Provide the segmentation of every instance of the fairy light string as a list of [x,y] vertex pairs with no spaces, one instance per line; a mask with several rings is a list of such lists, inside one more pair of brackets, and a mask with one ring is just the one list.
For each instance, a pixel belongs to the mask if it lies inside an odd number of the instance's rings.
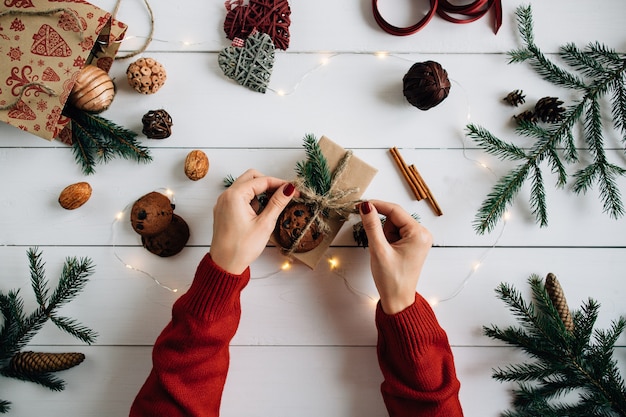
[[[383,60],[391,58],[411,62],[415,62],[406,54],[391,53],[386,51],[377,51],[373,52],[346,52],[336,53],[316,52],[311,54],[317,54],[321,57],[318,62],[305,72],[288,88],[281,86],[275,81],[271,81],[266,90],[280,96],[289,96],[295,94],[300,86],[311,77],[322,69],[328,67],[335,58],[350,55],[371,56],[379,60]],[[493,242],[476,260],[472,262],[467,273],[449,294],[433,297],[428,301],[434,306],[455,299],[477,275],[491,253],[497,246],[505,231],[507,222],[510,218],[510,213],[506,212],[501,230]],[[376,303],[378,298],[358,289],[350,282],[349,275],[345,268],[341,267],[340,259],[336,256],[327,257],[329,271],[341,279],[347,289],[354,294]],[[276,269],[262,275],[251,277],[251,280],[261,280],[276,277],[282,274],[290,272],[293,268],[293,261],[285,256]],[[115,254],[116,258],[127,268],[150,278],[159,286],[174,293],[179,290],[163,284],[153,275],[124,261],[119,255]],[[481,169],[485,169],[493,175],[496,175],[485,162],[472,158],[468,154],[465,142],[465,136],[463,132],[461,139],[463,157]],[[471,121],[471,107],[468,95],[462,84],[452,78],[451,80],[461,92],[466,106],[466,122]],[[166,40],[150,37],[149,42],[176,43],[185,47],[199,46],[210,42],[206,41],[193,42],[188,40],[180,41]],[[141,36],[130,36],[125,39],[141,39]]]

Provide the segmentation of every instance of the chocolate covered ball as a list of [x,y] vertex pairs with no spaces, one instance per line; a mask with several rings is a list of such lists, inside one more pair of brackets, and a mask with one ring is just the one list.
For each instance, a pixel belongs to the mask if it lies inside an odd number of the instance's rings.
[[[291,203],[285,209],[279,217],[276,226],[274,235],[278,243],[285,249],[291,249],[302,233],[307,224],[314,215],[312,207],[303,203]],[[304,235],[294,250],[295,253],[300,253],[307,252],[315,248],[323,241],[324,237],[320,230],[318,222],[314,222],[306,231]]]
[[143,236],[148,236],[158,234],[165,230],[172,221],[173,211],[172,205],[168,197],[158,192],[150,192],[139,199],[135,202],[131,210],[130,217],[131,224],[135,232]]
[[142,236],[142,245],[150,252],[161,257],[169,257],[177,254],[182,251],[189,239],[190,233],[187,223],[179,216],[174,214],[170,223],[163,232],[150,236]]
[[450,82],[446,71],[439,63],[432,61],[415,63],[403,77],[403,93],[408,102],[414,106],[422,110],[427,110],[438,105],[448,96],[450,89]]

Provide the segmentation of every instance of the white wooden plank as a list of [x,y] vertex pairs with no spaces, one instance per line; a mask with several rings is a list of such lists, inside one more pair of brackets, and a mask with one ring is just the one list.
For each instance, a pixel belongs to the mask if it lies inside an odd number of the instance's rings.
[[[138,245],[141,241],[124,220],[116,221],[116,216],[130,207],[141,196],[151,191],[170,189],[174,194],[178,212],[191,226],[190,245],[210,245],[212,233],[212,208],[218,195],[224,190],[222,182],[226,175],[239,175],[251,166],[267,174],[289,179],[294,177],[294,167],[297,161],[305,158],[304,149],[262,149],[240,150],[206,149],[211,164],[208,177],[194,183],[184,176],[182,165],[189,149],[153,149],[154,161],[147,166],[124,160],[116,160],[107,165],[97,167],[98,172],[94,176],[84,177],[74,163],[69,149],[25,149],[13,148],[0,150],[0,177],[13,179],[4,184],[0,199],[3,215],[0,219],[0,245]],[[528,188],[523,188],[510,211],[510,217],[499,241],[498,236],[504,226],[502,221],[491,234],[477,235],[472,226],[478,209],[499,177],[505,174],[505,166],[484,158],[482,153],[451,149],[423,150],[402,149],[406,162],[416,164],[442,207],[445,215],[437,217],[425,201],[416,202],[386,149],[357,149],[356,155],[380,170],[363,197],[397,202],[408,211],[417,213],[423,223],[433,233],[436,246],[490,246],[494,244],[509,246],[625,246],[626,222],[612,219],[602,211],[601,203],[595,190],[585,195],[577,195],[568,189],[561,190],[554,187],[556,180],[546,167],[545,179],[549,222],[548,227],[540,228],[529,211]],[[63,187],[78,181],[89,181],[93,189],[92,198],[82,207],[73,211],[62,209],[56,201]],[[355,216],[341,231],[333,245],[355,245],[350,226],[359,220]],[[493,166],[492,172],[480,166],[482,159]],[[626,180],[620,177],[617,184],[623,188]],[[23,171],[28,166],[28,175],[14,175]]]
[[[231,347],[231,365],[221,408],[223,416],[292,416],[296,413],[302,416],[317,416],[324,415],[372,417],[386,415],[379,388],[382,378],[376,360],[375,348],[347,347]],[[53,392],[30,383],[3,379],[2,399],[14,402],[9,416],[24,417],[45,413],[52,416],[77,415],[86,417],[107,415],[126,416],[135,396],[149,372],[151,365],[151,347],[118,347],[108,346],[82,349],[87,359],[79,366],[59,375],[68,383],[63,392]],[[504,410],[510,408],[510,384],[501,384],[491,378],[491,369],[522,361],[524,357],[519,351],[511,348],[490,348],[458,347],[453,349],[458,378],[461,382],[460,399],[466,415],[496,417]],[[53,346],[37,346],[33,349],[43,351],[67,351]],[[618,348],[616,356],[623,356],[625,348]]]
[[[375,23],[370,2],[350,1],[339,5],[331,0],[314,1],[289,1],[292,12],[290,29],[291,39],[288,52],[302,52],[335,50],[360,52],[382,50],[436,52],[471,52],[490,53],[507,51],[519,45],[514,12],[519,5],[531,4],[535,14],[537,42],[548,51],[555,51],[557,47],[569,41],[584,44],[593,41],[612,42],[616,48],[622,47],[623,19],[626,9],[623,2],[616,0],[605,0],[593,7],[593,13],[589,13],[590,5],[583,1],[556,0],[552,1],[503,1],[503,25],[497,36],[493,32],[493,11],[475,23],[462,25],[449,23],[436,15],[422,31],[411,36],[397,37],[387,34]],[[215,51],[230,45],[223,30],[226,11],[222,1],[185,3],[185,4],[151,1],[155,20],[154,40],[150,45],[150,50],[171,51]],[[137,50],[149,34],[149,19],[143,1],[123,2],[117,17],[129,26],[127,39],[122,46],[125,51]],[[394,2],[378,0],[380,13],[391,23],[401,26],[412,26],[423,16],[427,1],[416,6],[409,2]],[[113,11],[115,0],[96,0],[92,3]]]
[[[463,346],[490,346],[498,344],[482,335],[482,326],[515,324],[514,318],[493,291],[502,282],[510,283],[529,297],[528,277],[533,273],[543,277],[549,272],[555,273],[563,284],[571,309],[578,309],[589,296],[602,304],[598,327],[607,328],[611,321],[626,313],[621,300],[626,290],[622,275],[626,265],[622,249],[553,249],[531,248],[522,249],[500,248],[492,249],[433,248],[430,254],[417,289],[429,300],[436,302],[435,311],[452,344]],[[334,270],[324,260],[315,271],[296,263],[290,270],[280,270],[285,260],[275,249],[268,249],[252,267],[252,280],[242,295],[242,322],[233,343],[237,345],[366,345],[375,346],[374,309],[378,297],[369,270],[368,252],[360,248],[333,248],[328,254],[339,264]],[[62,309],[62,314],[79,320],[99,333],[97,345],[150,345],[170,319],[172,303],[189,287],[198,262],[207,248],[187,248],[175,259],[158,259],[141,248],[44,247],[43,252],[48,278],[53,286],[57,281],[65,256],[90,257],[96,265],[95,273],[83,292]],[[30,287],[26,248],[6,247],[0,249],[0,262],[3,266],[1,290],[21,288],[28,312],[37,307]],[[39,344],[82,345],[79,341],[61,332],[49,323],[32,341]],[[156,284],[153,279],[179,292],[173,293]],[[126,263],[150,275],[126,268]],[[473,271],[479,261],[481,267]]]
[[[155,94],[147,96],[138,94],[130,88],[125,77],[126,63],[115,63],[111,71],[117,86],[117,95],[111,107],[103,116],[138,133],[142,130],[141,117],[150,110],[165,108],[171,115],[174,123],[171,137],[165,140],[149,140],[140,134],[142,142],[149,147],[272,148],[299,148],[305,133],[325,134],[348,148],[387,148],[393,146],[412,148],[474,148],[473,142],[464,138],[466,125],[470,122],[484,126],[502,139],[513,141],[523,147],[530,147],[533,143],[515,135],[513,116],[533,107],[544,96],[559,96],[568,106],[581,97],[570,91],[559,88],[541,79],[527,64],[508,64],[505,55],[439,54],[393,54],[382,58],[373,54],[293,54],[278,56],[267,94],[256,93],[225,77],[217,64],[217,55],[200,53],[172,54],[158,53],[151,55],[166,67],[169,75],[166,84]],[[434,59],[447,70],[452,83],[450,94],[441,104],[427,111],[419,110],[408,103],[402,94],[402,78],[414,63]],[[66,147],[58,142],[49,142],[5,124],[0,124],[1,147]],[[516,108],[505,104],[501,99],[515,89],[525,90],[527,104]],[[621,149],[619,136],[607,127],[606,147]],[[610,118],[610,107],[603,107],[606,117]]]

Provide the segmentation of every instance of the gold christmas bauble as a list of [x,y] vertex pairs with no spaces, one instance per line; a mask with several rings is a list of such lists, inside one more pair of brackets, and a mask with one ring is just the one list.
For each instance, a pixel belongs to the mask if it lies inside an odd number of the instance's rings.
[[140,58],[128,66],[127,71],[127,78],[131,87],[140,93],[147,94],[152,94],[157,92],[165,82],[167,77],[164,67],[158,62],[151,58]]
[[69,102],[77,108],[88,112],[97,113],[104,111],[111,105],[115,94],[115,87],[113,82],[107,72],[98,67],[92,65],[88,65],[81,69],[69,97]]

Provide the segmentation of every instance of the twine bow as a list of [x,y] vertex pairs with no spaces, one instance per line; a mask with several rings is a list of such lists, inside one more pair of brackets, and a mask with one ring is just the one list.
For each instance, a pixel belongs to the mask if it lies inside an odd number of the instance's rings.
[[340,220],[346,220],[351,214],[358,213],[355,207],[359,200],[354,200],[344,201],[346,197],[359,191],[357,187],[346,189],[336,189],[339,179],[346,170],[348,165],[348,162],[352,156],[352,151],[347,151],[339,162],[332,175],[332,180],[328,191],[322,195],[316,193],[312,188],[308,186],[303,178],[299,177],[294,181],[295,188],[299,190],[300,196],[292,200],[296,202],[306,204],[312,208],[313,214],[305,225],[297,239],[292,243],[290,248],[282,250],[284,255],[290,256],[294,253],[302,239],[313,224],[317,224],[319,231],[325,235],[331,230],[328,221],[331,212],[335,213]]

